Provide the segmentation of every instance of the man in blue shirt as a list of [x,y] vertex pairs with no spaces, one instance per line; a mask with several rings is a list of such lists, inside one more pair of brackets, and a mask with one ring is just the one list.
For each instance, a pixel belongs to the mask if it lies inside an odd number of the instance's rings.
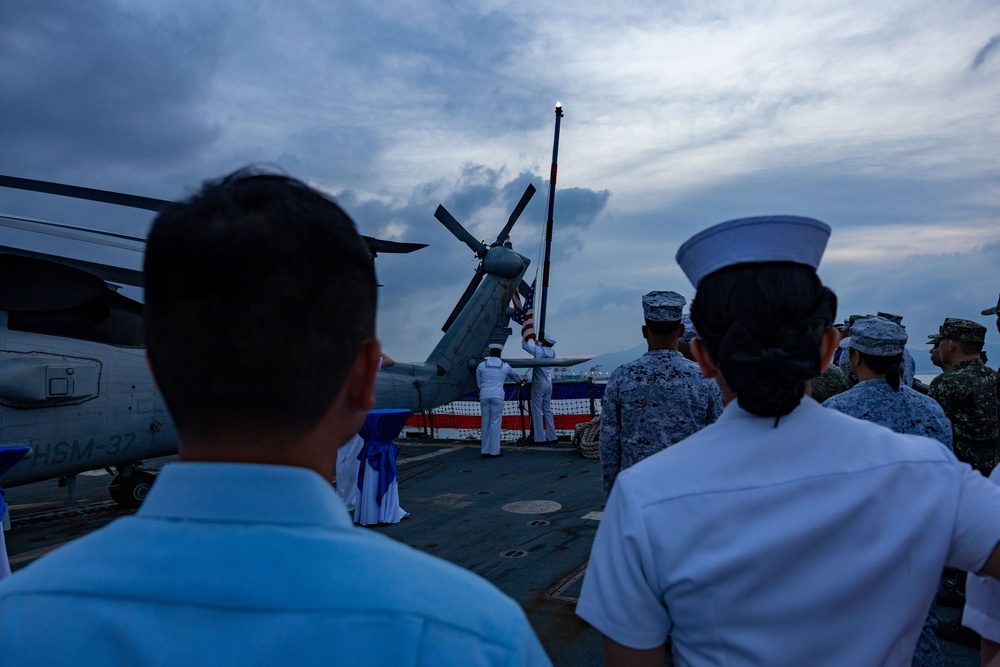
[[328,480],[333,479],[337,449],[358,432],[372,404],[381,346],[375,336],[376,284],[371,256],[349,217],[334,202],[295,179],[244,171],[207,184],[189,200],[166,207],[153,223],[144,260],[148,360],[178,428],[180,462],[165,467],[137,515],[119,520],[44,557],[0,584],[0,663],[6,667],[55,664],[111,665],[182,664],[546,665],[550,664],[518,604],[478,576],[352,524]]

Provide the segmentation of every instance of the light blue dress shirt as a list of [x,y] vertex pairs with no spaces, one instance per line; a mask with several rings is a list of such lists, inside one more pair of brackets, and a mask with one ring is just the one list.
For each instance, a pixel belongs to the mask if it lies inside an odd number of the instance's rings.
[[189,665],[193,664],[286,665],[550,665],[520,606],[479,576],[371,531],[354,527],[329,483],[316,473],[302,468],[245,464],[179,463],[165,466],[139,512],[62,547],[0,583],[0,665],[7,667],[50,665]]

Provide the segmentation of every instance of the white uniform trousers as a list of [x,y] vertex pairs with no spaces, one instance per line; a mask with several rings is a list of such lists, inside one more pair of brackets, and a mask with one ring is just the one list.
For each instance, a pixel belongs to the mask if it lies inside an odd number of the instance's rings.
[[482,445],[481,454],[500,454],[500,439],[502,423],[503,406],[504,402],[502,398],[481,398],[480,402],[482,419],[482,428],[481,437]]
[[557,435],[554,425],[554,419],[551,407],[552,386],[551,381],[539,382],[533,380],[531,390],[532,432],[534,443],[542,443],[557,440]]

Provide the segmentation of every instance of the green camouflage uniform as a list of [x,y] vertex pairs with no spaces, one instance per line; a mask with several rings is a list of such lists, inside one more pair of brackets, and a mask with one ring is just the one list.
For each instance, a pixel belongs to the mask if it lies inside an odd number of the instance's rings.
[[[1000,317],[1000,296],[998,296],[997,305],[981,311],[983,316],[991,315]],[[1000,373],[998,373],[997,384],[998,406],[998,418],[1000,418]]]
[[841,369],[832,364],[819,376],[811,379],[811,394],[812,398],[821,403],[834,396],[850,389],[850,385],[847,378]]
[[931,382],[929,395],[940,403],[946,415],[952,422],[954,452],[959,459],[968,463],[987,476],[1000,460],[1000,449],[998,445],[997,379],[997,373],[988,367],[980,360],[970,360],[957,364],[949,371],[938,376]]

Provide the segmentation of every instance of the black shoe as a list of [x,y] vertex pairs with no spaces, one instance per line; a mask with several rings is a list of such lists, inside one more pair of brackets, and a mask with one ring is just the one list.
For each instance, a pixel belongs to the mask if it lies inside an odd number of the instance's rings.
[[485,453],[481,453],[481,458],[495,458],[502,457],[504,453],[500,452],[502,453],[493,454]]
[[939,621],[935,634],[938,638],[976,648],[980,648],[980,636],[974,631],[964,626],[957,620]]
[[936,599],[937,605],[944,607],[959,608],[963,607],[965,603],[965,595],[963,591],[959,589],[952,589],[942,588],[939,592]]

